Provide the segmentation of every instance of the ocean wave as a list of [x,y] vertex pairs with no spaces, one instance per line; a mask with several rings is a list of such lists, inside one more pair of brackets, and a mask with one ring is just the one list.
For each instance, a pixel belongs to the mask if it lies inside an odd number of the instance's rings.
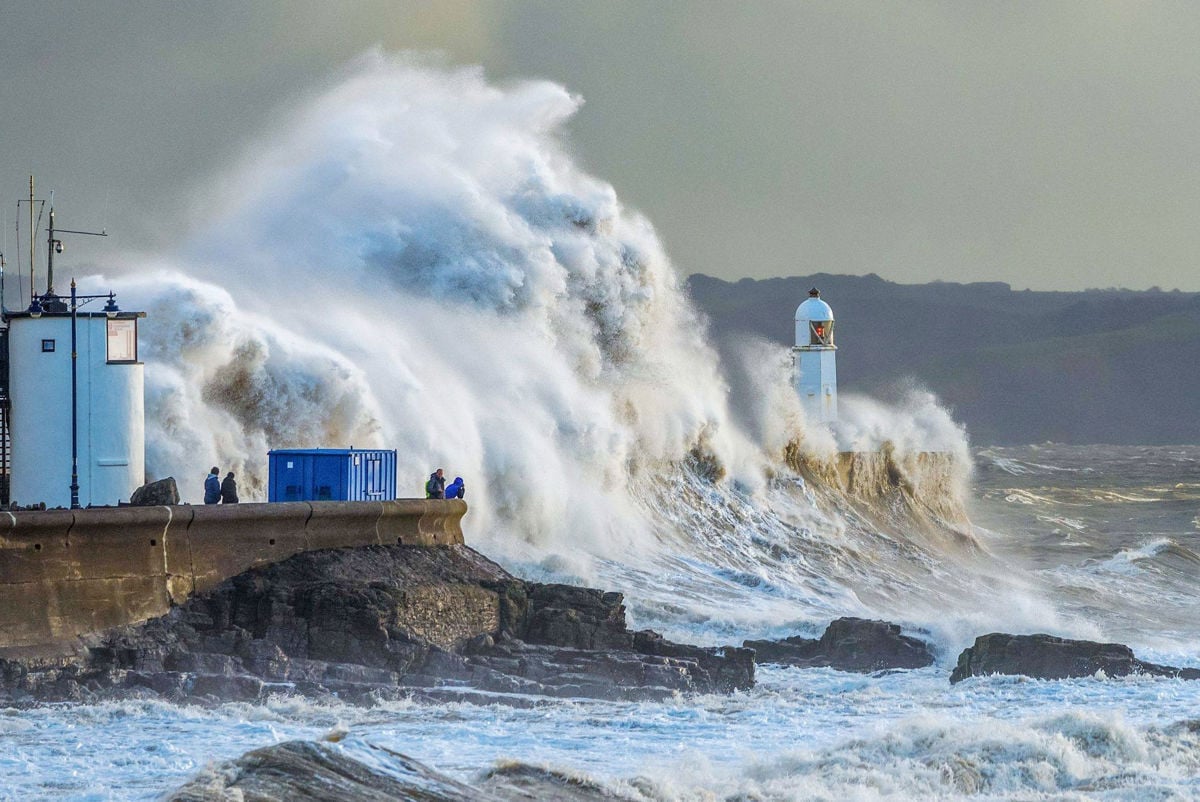
[[[1185,720],[1163,727],[1138,728],[1115,714],[1068,713],[1020,720],[965,724],[932,714],[906,718],[837,745],[814,749],[785,742],[734,767],[694,754],[680,756],[630,777],[599,774],[551,762],[505,758],[461,781],[358,734],[336,745],[292,742],[280,748],[319,753],[322,768],[363,787],[400,783],[442,798],[439,794],[497,794],[501,798],[621,799],[666,802],[720,797],[783,800],[917,798],[960,799],[982,798],[1035,799],[1064,795],[1139,800],[1150,794],[1187,796],[1195,790],[1200,748],[1196,722]],[[191,782],[191,788],[223,786],[240,775],[233,768],[212,767]],[[264,778],[268,783],[299,790],[319,781],[318,777],[281,775],[282,763]],[[252,775],[256,763],[246,764]]]
[[1074,532],[1082,532],[1087,530],[1088,526],[1082,521],[1075,519],[1057,516],[1036,515],[1037,520],[1053,524],[1058,527],[1062,527]]
[[984,448],[976,451],[976,457],[985,466],[1013,476],[1031,476],[1045,474],[1056,474],[1065,473],[1069,474],[1090,472],[1093,470],[1086,466],[1072,466],[1056,465],[1001,455],[996,450]]
[[1071,713],[1040,719],[961,724],[931,716],[901,722],[879,735],[854,740],[838,748],[815,751],[789,750],[786,754],[765,759],[751,770],[753,792],[770,799],[988,798],[1035,799],[1068,794],[1140,801],[1153,794],[1190,796],[1198,789],[1195,778],[1200,765],[1200,736],[1188,723],[1140,731],[1117,716]]
[[1197,556],[1189,550],[1181,547],[1172,538],[1160,537],[1142,543],[1134,547],[1121,550],[1107,559],[1101,560],[1089,561],[1084,565],[1094,565],[1097,569],[1117,573],[1129,573],[1136,572],[1140,563],[1168,554],[1180,556],[1198,562]]
[[1019,504],[1032,506],[1037,505],[1055,505],[1060,503],[1052,497],[1027,490],[1018,489],[1004,490],[1004,501],[1013,504]]
[[[222,176],[195,191],[197,225],[182,248],[112,280],[126,308],[142,308],[147,382],[147,471],[176,477],[185,500],[196,502],[210,465],[234,469],[248,501],[264,499],[269,448],[346,446],[397,448],[400,496],[419,495],[422,479],[437,465],[468,479],[470,542],[530,576],[630,587],[634,613],[662,625],[669,609],[685,608],[680,625],[706,618],[711,638],[760,614],[760,627],[853,613],[890,614],[910,601],[932,611],[952,597],[974,598],[971,564],[979,553],[965,512],[973,467],[964,431],[930,393],[914,386],[890,404],[847,394],[834,427],[809,425],[791,384],[788,350],[777,346],[750,348],[735,371],[721,363],[650,222],[621,203],[613,187],[579,169],[562,143],[562,131],[582,101],[558,85],[538,80],[495,86],[476,68],[447,69],[373,52],[349,67],[340,80],[287,115]],[[652,578],[665,574],[673,587],[661,594]],[[731,375],[747,385],[731,393]]]

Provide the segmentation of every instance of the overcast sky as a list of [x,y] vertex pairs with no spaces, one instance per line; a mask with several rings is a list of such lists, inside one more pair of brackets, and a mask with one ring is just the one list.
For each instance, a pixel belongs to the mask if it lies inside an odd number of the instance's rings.
[[568,129],[569,149],[589,171],[613,183],[622,199],[655,223],[680,274],[701,272],[726,278],[873,272],[900,282],[1001,280],[1019,288],[1160,287],[1200,291],[1200,4],[1123,2],[737,3],[688,2],[404,3],[393,0],[252,2],[0,2],[0,190],[10,262],[15,257],[14,216],[32,171],[41,189],[55,190],[60,227],[109,229],[110,241],[70,240],[68,256],[80,262],[109,249],[155,251],[180,238],[191,188],[225,168],[286,109],[333,80],[345,63],[368,49],[440,51],[447,64],[482,64],[493,81],[550,78],[586,101]]

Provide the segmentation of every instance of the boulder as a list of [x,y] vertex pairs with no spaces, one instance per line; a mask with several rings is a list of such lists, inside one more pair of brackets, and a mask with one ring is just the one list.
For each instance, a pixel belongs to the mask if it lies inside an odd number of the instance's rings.
[[135,490],[130,499],[130,506],[172,506],[181,503],[175,479],[171,476],[142,486]]
[[[327,742],[289,741],[254,750],[236,759],[207,767],[164,798],[173,802],[228,802],[232,800],[338,800],[342,802],[381,802],[385,800],[422,800],[426,802],[525,802],[536,799],[552,799],[561,802],[626,802],[647,797],[641,792],[629,797],[604,784],[544,768],[506,760],[468,785],[401,753],[372,744],[362,744],[352,751]],[[335,732],[326,737],[328,741],[341,741],[345,733]],[[639,787],[655,791],[648,781],[640,780]]]
[[529,611],[525,630],[511,633],[515,636],[532,643],[550,644],[581,649],[597,649],[606,648],[629,649],[632,644],[632,634],[627,630],[623,594],[561,584],[533,584],[528,585]]
[[779,641],[757,640],[745,640],[743,646],[754,650],[756,661],[764,663],[776,663],[800,667],[830,667],[845,671],[870,672],[888,669],[908,669],[926,667],[934,662],[934,655],[924,641],[902,634],[899,626],[888,622],[849,617],[844,617],[831,622],[819,640],[795,636]]
[[667,794],[660,791],[646,778],[640,777],[631,783],[635,788],[628,795],[613,788],[611,784],[602,784],[580,776],[574,773],[566,774],[548,768],[510,761],[505,761],[488,771],[480,783],[482,790],[489,791],[506,800],[526,800],[543,799],[558,802],[589,802],[603,800],[610,802],[631,802],[648,798],[667,798]]
[[301,741],[290,741],[252,751],[222,765],[208,768],[165,797],[172,802],[223,802],[234,799],[336,799],[348,802],[377,802],[384,799],[416,799],[452,802],[494,798],[429,768],[417,761],[378,747],[369,747],[376,755],[376,760],[387,765],[386,773],[354,759],[333,744]]
[[994,674],[1019,675],[1042,679],[1059,679],[1093,676],[1099,674],[1110,677],[1138,674],[1175,677],[1186,679],[1200,679],[1200,669],[1163,666],[1138,660],[1129,647],[1122,644],[1066,639],[1045,634],[1019,635],[992,633],[978,637],[973,645],[962,651],[949,681],[954,684],[970,677]]

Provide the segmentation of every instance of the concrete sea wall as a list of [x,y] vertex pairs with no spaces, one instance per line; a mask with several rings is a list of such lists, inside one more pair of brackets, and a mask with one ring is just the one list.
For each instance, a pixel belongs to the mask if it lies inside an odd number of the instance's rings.
[[818,486],[837,491],[846,498],[883,510],[905,508],[921,516],[931,515],[942,523],[957,526],[969,525],[966,506],[970,485],[971,466],[962,462],[949,452],[898,452],[891,442],[886,442],[876,451],[839,452],[831,460],[813,458],[797,440],[785,448],[784,459],[791,468]]
[[122,507],[98,509],[0,512],[0,657],[8,650],[50,647],[84,634],[160,616],[195,593],[203,592],[248,569],[274,563],[298,553],[331,548],[389,544],[432,546],[464,543],[460,521],[468,508],[462,500],[411,499],[381,502],[309,502],[199,506]]

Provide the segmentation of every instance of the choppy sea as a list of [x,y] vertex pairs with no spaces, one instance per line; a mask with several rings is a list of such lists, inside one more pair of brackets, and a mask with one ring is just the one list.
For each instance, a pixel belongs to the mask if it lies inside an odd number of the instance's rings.
[[[947,676],[961,649],[985,631],[1045,632],[1128,643],[1144,660],[1200,667],[1200,447],[1040,446],[977,449],[968,509],[975,546],[963,549],[919,532],[891,530],[861,510],[798,484],[751,497],[685,477],[658,512],[665,547],[652,555],[602,561],[593,580],[625,591],[633,626],[652,626],[675,638],[709,643],[740,642],[740,638],[816,632],[838,614],[869,615],[896,621],[933,643],[940,658],[930,669],[867,675],[761,666],[756,689],[727,696],[680,697],[663,703],[528,699],[520,707],[498,697],[495,705],[392,703],[361,707],[279,696],[263,704],[231,704],[208,708],[142,701],[0,710],[0,799],[154,800],[212,763],[283,740],[319,738],[335,728],[350,732],[337,748],[372,763],[370,744],[396,749],[468,783],[493,766],[515,760],[586,777],[635,799],[1200,799],[1200,683],[1161,678],[1034,680],[1012,677],[975,678],[951,687]],[[554,573],[532,563],[511,568]]]

